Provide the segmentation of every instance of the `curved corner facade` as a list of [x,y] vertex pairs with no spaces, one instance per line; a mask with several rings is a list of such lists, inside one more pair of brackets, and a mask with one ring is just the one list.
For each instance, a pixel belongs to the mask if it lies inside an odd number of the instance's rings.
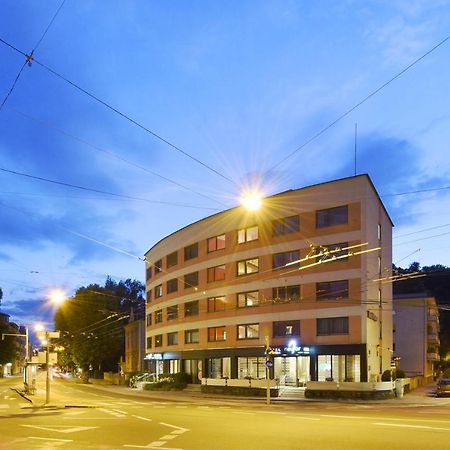
[[262,208],[251,213],[239,207],[219,213],[192,224],[164,238],[146,253],[146,358],[151,372],[189,372],[197,382],[203,378],[262,379],[268,375],[283,384],[300,385],[310,380],[359,381],[375,380],[383,371],[390,368],[392,352],[392,286],[384,281],[391,276],[392,256],[392,224],[368,176],[362,175],[277,194],[265,199]]

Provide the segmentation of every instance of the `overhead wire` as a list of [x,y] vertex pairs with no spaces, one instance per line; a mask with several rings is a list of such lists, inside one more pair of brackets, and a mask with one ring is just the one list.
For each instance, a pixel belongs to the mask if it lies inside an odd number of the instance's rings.
[[444,44],[450,39],[449,35],[435,45],[429,50],[416,59],[387,81],[373,91],[330,123],[315,134],[301,145],[292,151],[264,173],[267,175],[285,162],[301,150],[314,141],[339,122],[378,93],[413,67]]

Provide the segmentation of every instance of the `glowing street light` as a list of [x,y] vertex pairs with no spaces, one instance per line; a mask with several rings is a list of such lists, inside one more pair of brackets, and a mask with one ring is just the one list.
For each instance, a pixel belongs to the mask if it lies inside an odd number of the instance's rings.
[[66,294],[63,290],[59,289],[55,289],[51,290],[48,296],[50,302],[56,305],[60,305],[67,299]]
[[262,198],[261,196],[258,192],[255,191],[251,192],[245,192],[241,198],[241,203],[247,210],[254,211],[258,210],[262,205]]

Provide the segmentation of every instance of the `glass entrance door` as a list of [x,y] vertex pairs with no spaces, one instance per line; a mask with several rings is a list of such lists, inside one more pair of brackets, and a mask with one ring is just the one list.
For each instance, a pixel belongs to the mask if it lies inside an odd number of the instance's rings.
[[283,386],[303,386],[306,382],[310,380],[310,356],[299,356],[297,357],[274,357],[274,374],[275,378],[279,379],[279,384]]

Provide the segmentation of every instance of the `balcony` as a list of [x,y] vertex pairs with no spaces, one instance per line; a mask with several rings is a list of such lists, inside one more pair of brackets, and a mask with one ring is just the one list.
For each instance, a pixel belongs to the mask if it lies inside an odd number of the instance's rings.
[[439,337],[437,333],[428,333],[427,336],[427,343],[430,344],[435,344],[440,345],[440,341]]
[[440,359],[439,353],[435,352],[428,352],[427,355],[427,360],[432,361],[439,361]]

